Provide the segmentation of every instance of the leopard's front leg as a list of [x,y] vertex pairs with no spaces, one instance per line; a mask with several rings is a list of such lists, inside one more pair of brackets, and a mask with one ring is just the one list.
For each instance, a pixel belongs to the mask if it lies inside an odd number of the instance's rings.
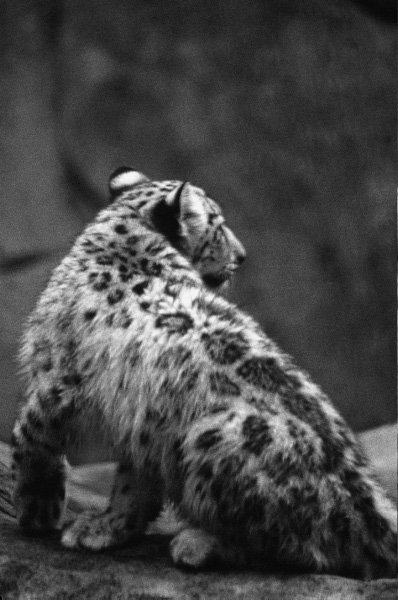
[[93,550],[99,550],[104,548],[121,544],[129,539],[144,534],[149,521],[156,517],[162,506],[162,496],[159,478],[151,473],[143,473],[138,471],[131,462],[122,461],[118,466],[109,505],[104,512],[86,511],[79,515],[73,522],[66,525],[62,535],[62,544],[68,548],[83,547]]

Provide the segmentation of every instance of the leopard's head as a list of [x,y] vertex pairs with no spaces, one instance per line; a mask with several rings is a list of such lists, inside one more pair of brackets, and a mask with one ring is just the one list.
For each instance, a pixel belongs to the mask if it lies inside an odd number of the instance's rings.
[[229,281],[238,267],[243,262],[246,253],[243,246],[225,222],[221,209],[217,203],[206,195],[203,190],[187,182],[175,181],[151,181],[141,173],[128,167],[121,167],[111,174],[109,185],[112,197],[127,196],[141,216],[160,233],[167,238],[171,245],[183,254],[200,274],[205,285],[211,289],[220,288],[225,282]]

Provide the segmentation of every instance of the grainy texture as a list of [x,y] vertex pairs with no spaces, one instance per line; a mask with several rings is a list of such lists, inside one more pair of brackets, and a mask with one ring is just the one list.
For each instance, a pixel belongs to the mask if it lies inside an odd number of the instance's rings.
[[95,2],[71,8],[66,12],[63,44],[65,65],[64,152],[89,187],[102,192],[105,173],[118,164],[129,163],[153,176],[185,178],[197,182],[223,203],[231,226],[247,246],[248,260],[236,283],[236,298],[299,363],[313,374],[356,430],[395,420],[395,245],[395,144],[395,28],[375,20],[347,1],[287,0],[250,2],[245,8],[235,0],[227,2],[147,3],[104,2],[99,12]]
[[[106,179],[112,166],[130,163],[152,175],[197,180],[224,204],[228,219],[248,249],[248,260],[238,280],[233,296],[321,383],[356,430],[394,420],[395,414],[395,170],[395,25],[372,17],[347,0],[256,0],[242,7],[242,2],[113,1],[74,3],[4,0],[0,7],[0,103],[4,117],[0,124],[0,179],[2,194],[0,210],[0,379],[6,382],[0,417],[0,438],[8,440],[20,387],[13,361],[24,318],[43,286],[48,267],[45,260],[32,269],[28,259],[55,248],[63,252],[104,200]],[[7,293],[11,280],[13,288],[11,303]]]

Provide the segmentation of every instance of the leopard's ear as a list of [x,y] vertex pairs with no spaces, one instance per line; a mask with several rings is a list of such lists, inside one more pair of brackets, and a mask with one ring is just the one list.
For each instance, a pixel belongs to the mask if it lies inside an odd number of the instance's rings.
[[112,197],[118,194],[123,191],[127,190],[136,186],[137,185],[149,180],[144,174],[130,167],[123,166],[114,170],[111,174],[109,180],[109,189]]
[[204,197],[204,192],[187,182],[184,182],[156,203],[152,211],[152,223],[156,230],[164,235],[175,248],[184,253],[189,253],[190,247],[206,227],[207,219],[201,196]]
[[172,209],[178,220],[180,229],[180,235],[183,237],[188,237],[193,235],[202,233],[207,225],[207,215],[203,201],[205,194],[201,189],[194,186],[188,182],[185,182],[169,195],[166,200],[168,204]]

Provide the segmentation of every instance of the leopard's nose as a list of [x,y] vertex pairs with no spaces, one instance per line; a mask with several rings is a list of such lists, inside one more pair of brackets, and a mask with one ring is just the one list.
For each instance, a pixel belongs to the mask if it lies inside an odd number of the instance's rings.
[[238,265],[241,265],[244,261],[246,257],[246,253],[244,249],[242,247],[242,250],[241,250],[237,253],[235,258]]

